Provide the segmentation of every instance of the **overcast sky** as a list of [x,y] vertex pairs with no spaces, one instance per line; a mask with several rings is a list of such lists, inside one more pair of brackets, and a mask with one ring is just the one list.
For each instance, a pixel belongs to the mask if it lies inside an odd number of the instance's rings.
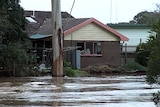
[[[146,10],[149,11],[154,11],[156,8],[156,4],[160,4],[160,0],[75,0],[75,4],[71,15],[77,18],[88,18],[92,17],[106,24],[107,23],[128,22],[133,19],[134,16],[138,13]],[[38,10],[51,11],[51,0],[21,0],[21,6],[26,10]],[[61,10],[63,11],[67,11],[69,14],[73,3],[73,0],[61,0]]]

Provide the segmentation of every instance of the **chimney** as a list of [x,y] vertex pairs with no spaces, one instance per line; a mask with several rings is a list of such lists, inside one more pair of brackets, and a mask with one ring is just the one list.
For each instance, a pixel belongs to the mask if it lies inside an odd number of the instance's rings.
[[34,18],[35,18],[35,10],[33,10],[32,13],[31,17]]

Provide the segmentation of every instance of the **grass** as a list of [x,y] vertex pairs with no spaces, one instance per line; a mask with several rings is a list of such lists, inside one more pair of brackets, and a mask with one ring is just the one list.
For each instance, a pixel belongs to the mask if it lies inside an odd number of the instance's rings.
[[141,65],[134,61],[129,61],[131,62],[126,62],[128,63],[121,67],[112,67],[111,65],[111,67],[107,65],[101,65],[86,67],[88,68],[84,69],[84,71],[77,69],[73,69],[70,65],[70,63],[65,63],[64,71],[64,75],[66,76],[73,77],[80,77],[89,76],[90,74],[97,73],[107,73],[105,74],[110,73],[123,74],[131,72],[143,71],[147,71],[147,68]]
[[74,69],[70,67],[65,67],[64,70],[64,74],[65,76],[74,77],[83,77],[88,75],[88,73],[87,72],[76,69]]

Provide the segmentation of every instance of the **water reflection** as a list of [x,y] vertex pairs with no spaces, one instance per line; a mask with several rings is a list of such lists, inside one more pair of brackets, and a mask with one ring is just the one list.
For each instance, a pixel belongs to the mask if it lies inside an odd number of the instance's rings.
[[[53,92],[54,93],[62,93],[63,91],[63,77],[53,77],[53,82],[56,86],[57,88],[58,89]],[[53,102],[52,106],[54,107],[58,106],[62,106],[63,105],[61,101],[55,101],[57,102]],[[61,99],[61,96],[56,96],[52,99]]]
[[102,77],[92,77],[74,78],[64,77],[66,78],[60,77],[56,78],[47,76],[48,77],[36,77],[14,78],[0,78],[0,106],[10,106],[31,107],[29,106],[36,107],[42,106],[52,107],[56,107],[60,106],[71,107],[69,106],[76,107],[107,107],[119,107],[120,104],[123,107],[141,107],[142,104],[146,107],[155,107],[154,103],[151,101],[152,93],[156,92],[160,89],[160,85],[155,85],[151,86],[145,83],[145,76],[109,76],[101,78]]
[[65,78],[62,77],[53,77],[53,83],[58,87],[62,87],[63,83],[64,83],[63,79]]

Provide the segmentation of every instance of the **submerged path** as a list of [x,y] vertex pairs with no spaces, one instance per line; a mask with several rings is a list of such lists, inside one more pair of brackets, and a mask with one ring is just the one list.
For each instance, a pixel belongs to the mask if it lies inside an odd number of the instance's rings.
[[142,105],[145,107],[155,107],[154,103],[151,101],[152,93],[156,92],[160,90],[160,86],[156,85],[151,86],[145,83],[145,76],[108,76],[101,78],[103,77],[86,77],[72,78],[68,77],[62,78],[54,78],[47,76],[49,77],[37,77],[15,78],[0,78],[0,106],[15,107],[19,106],[20,107],[65,107],[121,107],[141,107]]

